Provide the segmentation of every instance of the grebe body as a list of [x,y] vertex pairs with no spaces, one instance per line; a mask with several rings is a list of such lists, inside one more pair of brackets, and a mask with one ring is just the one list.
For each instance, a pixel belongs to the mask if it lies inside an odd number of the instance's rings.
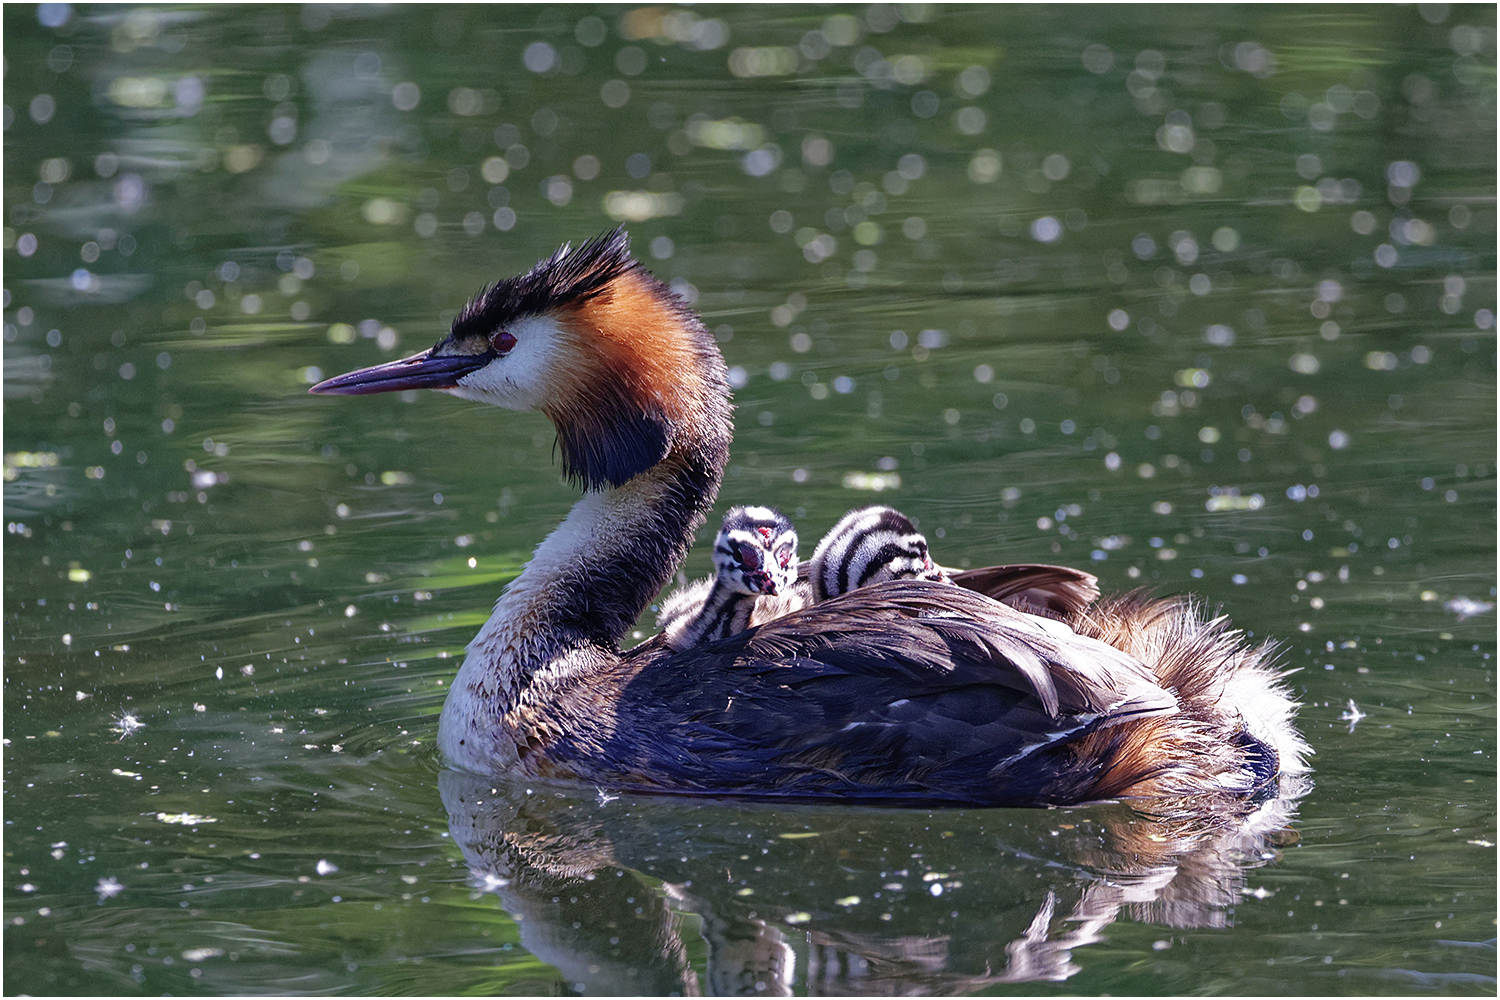
[[[719,349],[694,312],[632,258],[619,230],[546,259],[525,274],[488,287],[462,309],[445,339],[417,356],[328,379],[312,392],[356,394],[426,387],[512,409],[542,411],[555,423],[563,468],[584,494],[499,599],[449,689],[439,724],[439,747],[453,766],[483,774],[545,777],[641,791],[955,804],[1065,804],[1119,796],[1182,796],[1203,804],[1255,798],[1283,775],[1304,772],[1307,747],[1291,724],[1294,707],[1264,648],[1252,649],[1222,620],[1207,621],[1188,602],[1131,598],[1081,610],[1062,598],[1066,622],[1025,613],[972,588],[1058,598],[1056,586],[1027,587],[1025,574],[955,573],[954,583],[896,579],[855,589],[722,639],[675,651],[659,636],[623,654],[619,642],[679,565],[718,491],[731,437],[729,389]],[[1060,589],[1074,595],[1088,588],[1075,579]]]

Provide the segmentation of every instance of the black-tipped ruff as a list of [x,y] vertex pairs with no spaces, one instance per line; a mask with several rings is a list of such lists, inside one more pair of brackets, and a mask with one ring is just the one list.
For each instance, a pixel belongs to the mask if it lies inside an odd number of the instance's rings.
[[565,360],[550,371],[547,399],[538,406],[554,423],[564,473],[587,491],[618,487],[667,458],[673,449],[708,441],[707,465],[721,461],[728,434],[714,425],[728,422],[727,389],[722,359],[698,316],[670,289],[630,255],[628,235],[619,228],[573,248],[565,246],[521,275],[487,287],[465,306],[435,353],[487,352],[494,359],[493,340],[499,331],[525,334],[519,321],[541,316],[553,322],[558,340],[554,348]]
[[600,397],[599,407],[614,410],[607,437],[601,436],[594,426],[557,425],[557,441],[565,474],[572,481],[587,490],[597,490],[609,486],[619,486],[659,462],[666,453],[668,444],[668,427],[659,411],[632,412],[618,396]]

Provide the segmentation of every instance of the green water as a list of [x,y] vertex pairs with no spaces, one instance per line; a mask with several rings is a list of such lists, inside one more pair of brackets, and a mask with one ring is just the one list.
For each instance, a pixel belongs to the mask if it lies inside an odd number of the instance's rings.
[[[6,7],[4,11],[4,655],[5,991],[30,994],[501,993],[1493,993],[1495,989],[1495,16],[1490,6],[1268,7]],[[776,503],[814,540],[848,508],[879,499],[916,518],[944,564],[1054,561],[1089,567],[1106,587],[1196,592],[1256,636],[1280,639],[1315,755],[1313,786],[1235,837],[1181,842],[1112,805],[1065,811],[900,811],[694,803],[473,784],[443,769],[432,744],[445,685],[499,590],[569,507],[546,421],[417,392],[352,400],[308,397],[310,382],[430,346],[469,294],[549,253],[623,222],[641,259],[694,303],[718,337],[736,383],[737,438],[720,503]]]

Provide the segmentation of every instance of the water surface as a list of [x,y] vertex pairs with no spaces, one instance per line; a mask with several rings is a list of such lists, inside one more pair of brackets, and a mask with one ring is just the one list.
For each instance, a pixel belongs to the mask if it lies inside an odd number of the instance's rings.
[[[1495,985],[1495,39],[1493,7],[334,7],[5,7],[5,989],[33,994],[732,992],[1494,993]],[[681,801],[476,783],[443,769],[432,744],[446,684],[498,591],[571,504],[546,421],[420,393],[343,400],[307,396],[312,381],[430,346],[469,294],[551,252],[623,223],[646,264],[704,313],[736,382],[736,442],[720,503],[776,503],[814,540],[850,506],[889,501],[919,521],[943,563],[1058,562],[1089,567],[1106,587],[1193,591],[1256,637],[1279,640],[1316,757],[1312,786],[1227,833],[1161,829],[1125,809],[902,811]]]

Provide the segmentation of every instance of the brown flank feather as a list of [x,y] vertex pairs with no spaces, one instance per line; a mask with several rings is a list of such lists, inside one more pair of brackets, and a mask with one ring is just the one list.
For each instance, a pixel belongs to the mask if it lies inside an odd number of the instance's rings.
[[1105,598],[1070,621],[1076,632],[1102,641],[1142,661],[1179,700],[1180,713],[1096,731],[1075,745],[1076,759],[1105,762],[1094,786],[1094,798],[1171,797],[1205,793],[1203,774],[1247,774],[1242,760],[1245,740],[1255,740],[1224,692],[1236,675],[1259,674],[1273,690],[1283,693],[1274,681],[1280,675],[1268,665],[1275,651],[1269,643],[1253,647],[1224,618],[1206,619],[1192,601],[1182,597],[1158,599],[1141,590]]

